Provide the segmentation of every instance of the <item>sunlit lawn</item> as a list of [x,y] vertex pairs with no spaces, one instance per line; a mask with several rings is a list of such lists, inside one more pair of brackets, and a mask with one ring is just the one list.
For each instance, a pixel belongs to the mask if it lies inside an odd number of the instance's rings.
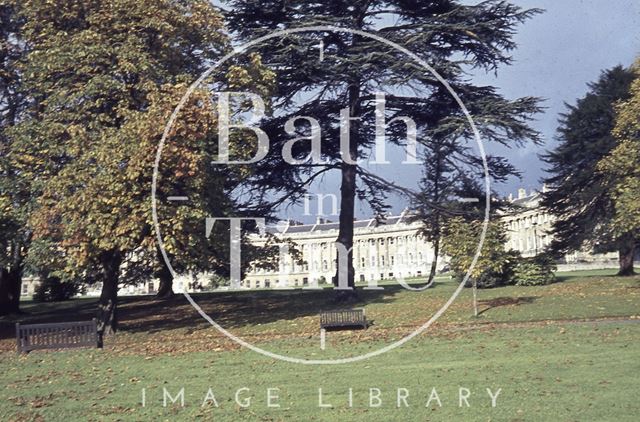
[[[611,421],[636,420],[639,411],[640,325],[640,277],[621,278],[605,274],[561,274],[563,282],[541,287],[508,287],[479,291],[481,317],[473,318],[470,290],[466,289],[434,327],[395,350],[367,360],[344,365],[309,366],[281,362],[237,346],[204,321],[182,296],[163,303],[147,298],[123,298],[122,329],[104,350],[75,350],[33,353],[17,358],[10,321],[4,319],[0,353],[1,394],[0,420],[317,420],[403,421],[408,420]],[[426,292],[409,292],[388,284],[383,291],[361,292],[361,304],[374,324],[367,330],[330,332],[326,350],[319,349],[317,312],[332,307],[331,291],[269,291],[194,295],[197,302],[223,327],[256,345],[285,356],[312,359],[328,359],[369,353],[404,337],[427,320],[451,295],[457,286],[446,277]],[[40,305],[25,303],[23,321],[79,320],[91,317],[96,299],[81,299],[65,303]],[[162,405],[163,386],[173,395],[185,387],[185,407]],[[252,396],[251,406],[243,409],[233,400],[237,388],[251,388],[240,397]],[[267,408],[267,388],[278,388],[280,408]],[[369,407],[369,388],[381,389],[382,407]],[[459,406],[459,387],[471,389],[470,408]],[[397,407],[397,388],[407,388],[409,408]],[[200,406],[210,386],[219,406]],[[485,388],[502,389],[494,409]],[[434,386],[442,403],[442,408],[434,401],[425,407]],[[332,404],[331,408],[318,408],[318,387],[323,389],[323,402]],[[348,407],[348,389],[353,388],[353,407]],[[141,405],[143,387],[146,392],[146,407]]]

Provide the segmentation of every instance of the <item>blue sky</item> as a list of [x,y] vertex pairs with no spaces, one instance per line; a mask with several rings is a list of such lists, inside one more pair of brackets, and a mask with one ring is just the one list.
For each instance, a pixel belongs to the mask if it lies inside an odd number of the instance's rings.
[[513,53],[515,63],[511,66],[502,68],[497,76],[481,74],[473,78],[478,82],[498,86],[506,97],[513,98],[529,95],[545,98],[543,105],[547,108],[532,125],[544,135],[545,145],[538,147],[532,145],[522,149],[503,152],[523,173],[522,181],[515,179],[497,189],[503,193],[514,192],[521,186],[530,189],[538,187],[540,178],[544,176],[543,166],[537,155],[557,145],[554,138],[559,114],[566,110],[564,103],[572,103],[587,92],[587,83],[597,79],[601,70],[620,64],[627,66],[632,64],[635,57],[640,56],[640,0],[529,0],[513,2],[524,7],[533,7],[545,9],[545,13],[536,16],[521,26],[515,39],[519,46]]

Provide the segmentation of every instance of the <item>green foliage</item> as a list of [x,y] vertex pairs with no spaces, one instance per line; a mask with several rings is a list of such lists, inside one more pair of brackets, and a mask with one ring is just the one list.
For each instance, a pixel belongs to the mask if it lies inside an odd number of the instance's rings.
[[[34,181],[30,194],[38,201],[29,217],[34,237],[54,243],[64,258],[63,267],[71,277],[79,277],[96,266],[105,254],[128,255],[135,251],[136,259],[127,261],[127,271],[139,278],[141,268],[151,269],[157,265],[156,243],[149,195],[157,146],[168,118],[188,86],[211,61],[227,51],[229,45],[218,10],[205,0],[170,1],[166,0],[107,0],[96,2],[22,2],[20,12],[26,22],[23,32],[26,42],[33,47],[22,67],[24,86],[36,100],[30,117],[12,131],[12,167]],[[158,177],[159,215],[167,252],[187,267],[202,267],[209,263],[211,249],[201,230],[205,216],[226,216],[235,207],[228,194],[244,175],[209,168],[217,147],[215,114],[210,93],[197,90],[183,109],[165,145]],[[269,83],[270,73],[261,73],[259,56],[250,55],[247,63],[238,62],[216,74],[221,84],[236,88],[251,80],[252,86],[262,87]],[[183,193],[189,196],[190,202],[182,206],[166,205],[164,197]]]
[[521,258],[517,261],[513,269],[513,280],[517,286],[532,286],[549,284],[555,281],[555,276],[554,274],[557,268],[553,258],[547,255],[543,254],[535,257]]
[[22,74],[19,68],[29,50],[22,36],[24,21],[19,15],[18,11],[20,3],[18,0],[0,0],[0,313],[19,311],[19,293],[22,276],[23,262],[30,244],[31,234],[27,219],[32,200],[29,194],[29,186],[32,181],[14,169],[10,157],[12,142],[10,132],[24,117],[29,100],[22,86]]
[[53,302],[69,300],[70,299],[81,291],[80,285],[74,282],[69,281],[65,282],[61,281],[58,277],[45,277],[42,281],[36,288],[32,299],[36,302]]
[[616,125],[612,133],[618,142],[617,146],[605,157],[598,164],[597,168],[599,172],[607,181],[615,210],[611,225],[616,236],[622,236],[631,232],[636,239],[640,239],[640,101],[640,59],[635,65],[636,78],[631,85],[630,92],[630,98],[617,104]]
[[[10,167],[30,182],[28,193],[34,200],[27,219],[34,240],[52,245],[53,254],[37,253],[31,264],[45,269],[53,260],[61,279],[96,281],[98,273],[104,282],[101,303],[114,316],[118,282],[136,282],[159,267],[150,196],[154,161],[165,123],[189,85],[217,58],[228,51],[230,47],[219,11],[208,0],[117,0],[83,1],[70,0],[61,2],[19,1],[19,16],[25,21],[20,33],[30,51],[19,67],[22,76],[21,88],[30,94],[29,118],[17,123],[10,132]],[[158,176],[158,214],[167,252],[184,265],[180,269],[209,267],[225,259],[209,253],[218,249],[204,238],[204,217],[227,215],[237,207],[230,194],[246,174],[209,168],[217,147],[217,121],[209,92],[196,91],[183,109],[166,143]],[[253,86],[263,87],[270,82],[271,72],[261,73],[259,56],[250,55],[245,63],[238,61],[212,75],[218,85],[237,88],[250,80]],[[182,207],[167,203],[166,196],[188,194],[190,201]]]
[[518,258],[518,254],[511,251],[505,251],[504,246],[506,242],[506,230],[503,223],[496,221],[489,221],[481,250],[472,269],[471,267],[478,251],[484,224],[479,220],[466,221],[458,216],[449,220],[445,226],[442,244],[444,254],[450,258],[450,266],[457,279],[461,280],[469,271],[469,278],[467,282],[467,287],[471,286],[472,280],[476,281],[478,288],[488,288],[511,284],[513,279],[512,274],[513,268]]
[[628,99],[630,86],[636,75],[632,70],[619,66],[603,72],[597,82],[589,84],[589,92],[574,105],[567,106],[569,111],[563,115],[558,130],[559,145],[542,158],[549,164],[549,176],[545,181],[550,188],[543,196],[542,205],[556,217],[553,224],[554,239],[550,247],[554,252],[563,253],[591,246],[601,251],[617,249],[620,231],[613,228],[611,224],[616,212],[610,182],[602,172],[597,171],[597,165],[615,149],[618,143],[612,132],[616,123],[615,103],[619,101]]
[[[35,239],[48,239],[64,252],[67,271],[74,277],[96,265],[105,252],[125,254],[138,249],[143,264],[155,260],[149,194],[155,149],[162,126],[188,81],[204,69],[204,60],[216,57],[226,46],[226,40],[220,32],[222,18],[206,2],[198,0],[175,3],[162,0],[134,1],[108,1],[99,2],[66,2],[62,6],[51,2],[23,2],[20,11],[26,22],[23,31],[26,42],[33,47],[23,66],[25,87],[36,100],[31,118],[18,125],[12,133],[14,168],[37,182],[31,190],[38,203],[29,217]],[[165,171],[176,174],[173,186],[165,182],[167,190],[193,176],[193,166],[205,158],[195,154],[197,142],[210,133],[212,117],[204,110],[186,109],[185,120],[192,114],[199,115],[197,122],[191,117],[194,130],[200,130],[203,135],[173,151],[181,167],[168,165]],[[180,228],[193,214],[184,212],[168,224]],[[177,127],[176,142],[190,136]]]

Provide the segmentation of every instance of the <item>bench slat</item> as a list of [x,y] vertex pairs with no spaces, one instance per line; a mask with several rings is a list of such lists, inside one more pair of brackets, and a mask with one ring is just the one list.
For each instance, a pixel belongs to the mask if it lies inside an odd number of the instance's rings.
[[18,353],[26,353],[32,350],[84,347],[88,346],[93,347],[98,347],[97,323],[95,319],[91,321],[36,324],[16,324],[16,331],[17,347]]
[[321,312],[320,317],[320,322],[321,328],[341,327],[358,326],[362,326],[363,328],[367,328],[367,324],[364,309],[360,309],[358,310],[334,310]]

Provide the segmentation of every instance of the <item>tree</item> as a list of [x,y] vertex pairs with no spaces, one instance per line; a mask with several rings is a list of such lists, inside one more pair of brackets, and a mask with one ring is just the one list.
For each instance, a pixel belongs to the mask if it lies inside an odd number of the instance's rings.
[[11,0],[1,0],[0,5],[0,315],[19,312],[19,303],[24,265],[24,260],[30,243],[31,235],[27,222],[30,199],[28,195],[29,181],[14,171],[10,163],[9,153],[11,146],[10,131],[21,119],[29,99],[21,88],[22,75],[18,68],[19,63],[23,60],[28,50],[21,33],[24,22],[17,13],[18,3]]
[[[23,68],[26,87],[36,100],[29,119],[15,127],[12,151],[16,171],[38,182],[32,186],[31,193],[38,201],[30,218],[35,240],[51,242],[63,257],[65,278],[102,282],[99,315],[99,335],[117,329],[117,285],[154,266],[158,260],[149,195],[155,153],[167,119],[189,84],[216,58],[228,49],[228,41],[222,30],[222,20],[216,9],[206,0],[171,1],[167,0],[120,0],[80,1],[70,0],[62,2],[22,2],[21,14],[25,20],[24,37],[33,47]],[[208,92],[197,91],[184,108],[165,148],[166,157],[159,175],[158,196],[163,200],[186,189],[196,192],[188,204],[179,206],[163,205],[158,210],[163,231],[169,235],[165,247],[170,256],[189,256],[184,265],[200,266],[211,245],[205,247],[201,227],[212,206],[224,211],[234,205],[223,199],[230,175],[206,170],[214,153],[216,119]],[[229,78],[242,76],[240,69],[231,67]]]
[[[480,288],[495,287],[510,283],[510,268],[514,262],[515,256],[510,252],[505,250],[506,238],[506,229],[502,221],[489,221],[483,245],[476,262],[470,274],[468,285],[475,279]],[[461,279],[470,269],[478,248],[484,223],[482,220],[471,220],[460,217],[452,217],[443,228],[442,245],[443,253],[450,257],[450,268]]]
[[512,270],[518,259],[518,254],[513,251],[506,251],[505,246],[507,238],[505,225],[499,220],[489,222],[481,249],[478,252],[484,221],[476,219],[467,219],[460,217],[454,217],[449,219],[443,227],[442,245],[443,253],[450,257],[450,268],[460,281],[468,273],[467,286],[471,285],[474,290],[474,312],[477,317],[476,288],[490,288],[508,284],[512,282]]
[[551,188],[542,195],[542,206],[556,218],[552,228],[553,240],[549,248],[557,255],[589,247],[598,252],[618,250],[621,276],[633,272],[633,245],[636,241],[633,236],[617,233],[612,229],[611,223],[615,215],[615,206],[607,178],[597,168],[598,163],[616,147],[617,141],[612,133],[615,123],[615,103],[629,98],[629,88],[635,76],[631,70],[618,66],[603,72],[597,82],[589,84],[589,92],[574,105],[567,105],[568,111],[562,115],[557,137],[560,145],[541,157],[549,166],[547,170],[551,174],[543,181]]
[[[274,151],[261,162],[257,187],[286,192],[273,205],[281,204],[285,199],[296,200],[306,193],[308,185],[333,169],[341,174],[339,228],[337,241],[350,251],[353,245],[355,199],[365,200],[379,217],[387,210],[386,195],[398,187],[355,163],[359,159],[367,160],[374,147],[376,113],[380,117],[378,92],[385,92],[385,121],[402,116],[411,116],[421,132],[417,137],[422,142],[430,142],[429,135],[441,128],[468,140],[469,129],[461,112],[436,78],[391,47],[363,36],[340,32],[288,34],[283,40],[256,46],[266,64],[276,70],[278,91],[273,101],[274,115],[260,126],[269,134]],[[373,33],[405,47],[432,65],[453,87],[465,103],[474,103],[473,115],[477,110],[488,119],[479,119],[480,129],[489,139],[510,142],[498,132],[504,130],[516,142],[536,135],[521,121],[537,108],[535,98],[525,98],[511,102],[504,100],[490,87],[477,87],[465,80],[464,71],[473,68],[492,70],[511,61],[508,51],[516,47],[512,37],[516,26],[535,14],[538,10],[524,10],[503,1],[487,1],[475,6],[464,6],[455,1],[409,2],[390,0],[370,0],[314,2],[269,0],[260,2],[245,0],[230,0],[229,22],[243,41],[277,30],[309,25],[329,25]],[[291,155],[306,162],[296,167],[283,162],[280,152],[289,138],[280,131],[287,119],[300,115],[316,117],[323,138],[321,158],[308,160],[313,142],[294,142]],[[410,128],[397,121],[388,128],[387,138],[390,144],[405,146]],[[337,267],[335,282],[346,272],[348,286],[354,289],[353,255],[349,252],[346,260]],[[342,155],[340,145],[341,132],[340,115],[345,107],[351,119],[348,128],[349,141]],[[308,140],[312,121],[297,121],[295,135]],[[353,297],[348,292],[338,291],[339,299]],[[437,111],[444,103],[444,116]],[[384,161],[384,157],[376,155],[377,161]]]
[[631,85],[629,98],[617,104],[615,108],[617,112],[613,134],[618,143],[612,151],[597,164],[597,169],[604,179],[604,183],[607,187],[613,203],[613,215],[610,225],[614,236],[620,239],[627,239],[622,245],[628,249],[621,251],[621,272],[628,274],[634,274],[633,262],[638,241],[640,237],[640,176],[640,76],[638,72],[640,61],[635,66],[636,78]]

